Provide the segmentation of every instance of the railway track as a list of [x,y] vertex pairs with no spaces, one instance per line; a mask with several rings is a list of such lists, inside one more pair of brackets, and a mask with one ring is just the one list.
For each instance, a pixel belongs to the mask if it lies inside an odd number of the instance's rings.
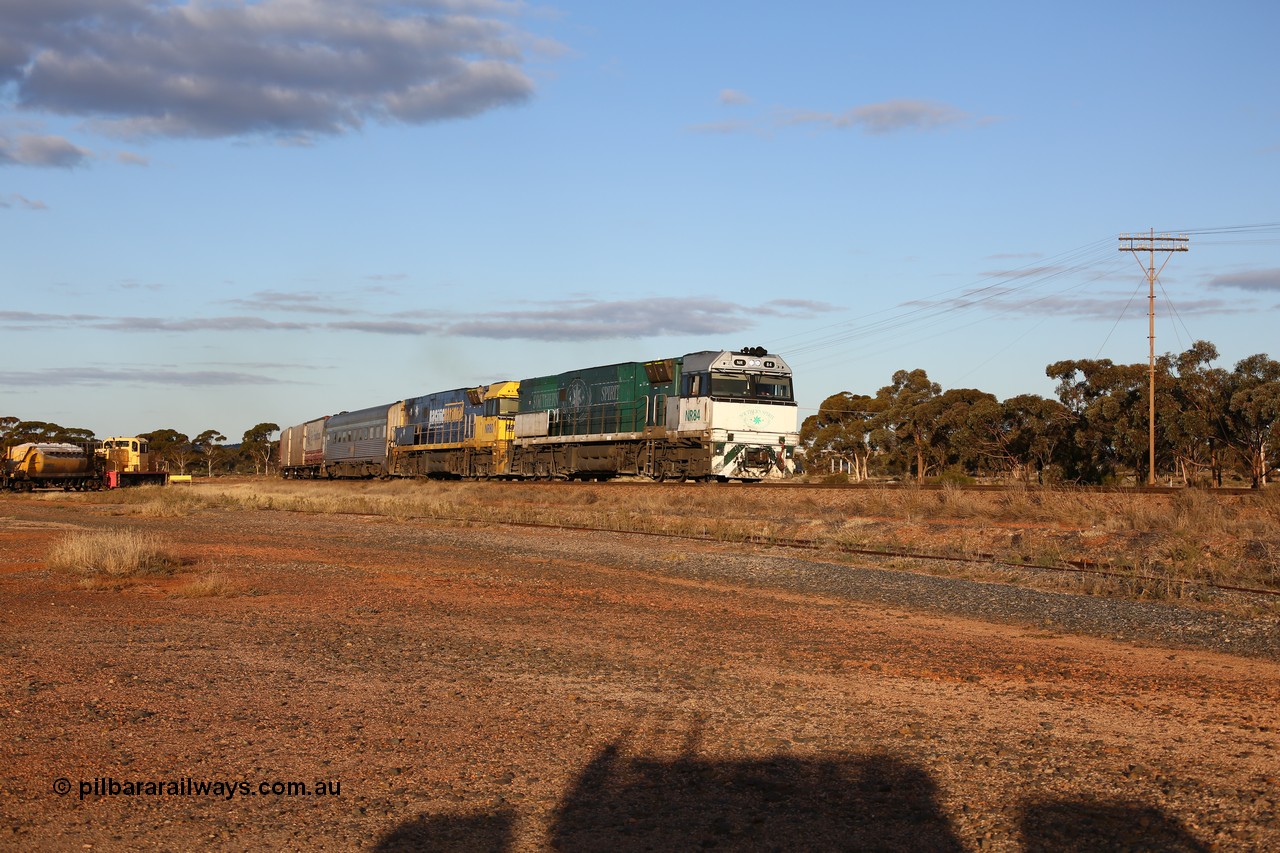
[[[657,538],[725,544],[740,544],[777,547],[818,552],[829,551],[845,554],[883,558],[990,565],[1013,569],[1088,575],[1125,580],[1180,585],[1225,592],[1271,597],[1280,596],[1280,589],[1219,584],[1204,580],[1161,577],[1103,568],[1102,564],[1086,560],[1061,560],[1058,565],[1042,565],[1031,562],[1013,562],[988,553],[975,553],[966,556],[928,553],[917,551],[894,551],[848,546],[830,542],[780,537],[738,540],[698,535],[536,522],[494,521],[489,523],[522,528],[622,534]],[[424,518],[464,523],[477,523],[477,519],[459,516],[434,515]]]
[[[858,491],[897,490],[941,491],[952,490],[983,493],[1038,492],[1101,494],[1170,495],[1196,490],[1180,486],[1083,486],[1079,485],[1029,486],[1018,484],[956,484],[896,482],[830,483],[799,482],[793,480],[781,481],[739,482],[660,481],[629,477],[605,481],[611,488],[628,487],[706,488],[808,490]],[[521,480],[520,485],[538,487],[579,487],[584,484],[599,485],[599,481],[561,480]],[[1212,495],[1258,495],[1265,491],[1244,487],[1218,487],[1199,490]]]
[[[871,482],[842,484],[773,482],[768,481],[754,484],[736,484],[770,488],[799,488],[861,491],[883,489],[892,489],[934,491],[953,489],[964,491],[1000,493],[1024,491],[1054,491],[1066,493],[1167,495],[1190,491],[1186,486],[1081,486],[1077,485],[1061,486],[1030,486],[1018,484],[951,484],[929,483],[924,484]],[[1222,487],[1202,490],[1210,494],[1233,495],[1259,494],[1261,491],[1246,487]]]

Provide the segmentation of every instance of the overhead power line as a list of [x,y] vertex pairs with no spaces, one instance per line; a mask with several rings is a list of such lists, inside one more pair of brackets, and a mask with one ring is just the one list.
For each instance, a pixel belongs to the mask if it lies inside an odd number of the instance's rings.
[[[799,344],[785,348],[790,356],[815,367],[813,356],[829,352],[831,359],[848,357],[851,353],[871,349],[882,351],[909,343],[901,333],[910,330],[914,335],[946,324],[943,334],[981,322],[995,310],[995,316],[1024,310],[1057,295],[1077,290],[1090,282],[1120,270],[1109,241],[1100,240],[996,275],[987,276],[975,282],[951,288],[918,300],[867,314],[860,318],[833,324],[778,340],[802,340]],[[1037,296],[1036,292],[1065,282],[1070,284]],[[1096,274],[1081,284],[1077,276],[1092,271]],[[1013,305],[1001,305],[1004,299],[1023,301]]]
[[[773,341],[797,362],[813,369],[866,352],[881,352],[912,345],[924,332],[952,333],[1001,316],[1043,308],[1055,296],[1071,294],[1099,280],[1117,274],[1123,265],[1115,254],[1113,238],[1105,238],[999,273],[861,316],[813,328]],[[1177,229],[1179,234],[1197,238],[1197,246],[1280,242],[1280,222]]]
[[1100,241],[994,276],[988,276],[973,284],[958,286],[918,300],[868,314],[858,319],[831,325],[790,337],[806,339],[805,343],[787,348],[790,355],[800,355],[819,352],[857,340],[861,341],[905,328],[990,307],[991,303],[1004,297],[1018,296],[1094,268],[1115,255],[1106,254],[1107,241]]

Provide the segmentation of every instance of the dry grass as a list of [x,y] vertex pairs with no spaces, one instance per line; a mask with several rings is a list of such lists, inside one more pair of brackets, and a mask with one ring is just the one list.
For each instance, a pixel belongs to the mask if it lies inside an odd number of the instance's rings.
[[239,594],[239,587],[230,578],[223,574],[215,571],[190,580],[174,589],[173,594],[177,596],[191,598],[220,597],[227,597]]
[[[1087,587],[1129,597],[1183,599],[1198,594],[1194,581],[1280,589],[1280,489],[1247,495],[1226,495],[1203,490],[1156,495],[1029,487],[998,492],[979,492],[950,487],[934,491],[905,486],[843,491],[820,491],[710,486],[606,485],[522,486],[493,482],[389,481],[317,482],[256,479],[201,483],[189,490],[149,488],[76,496],[83,501],[114,504],[122,514],[162,518],[229,509],[358,514],[383,517],[399,524],[425,518],[470,523],[554,524],[621,531],[707,537],[730,542],[769,543],[800,539],[833,549],[848,547],[971,558],[989,557],[1029,568],[1061,566],[1066,560],[1082,560],[1125,577],[1088,580]],[[1049,581],[1075,589],[1085,583],[1077,577]],[[929,571],[954,571],[942,565]]]
[[155,534],[134,530],[105,531],[72,533],[57,542],[49,552],[46,562],[49,567],[90,579],[118,579],[169,574],[178,566],[179,560]]

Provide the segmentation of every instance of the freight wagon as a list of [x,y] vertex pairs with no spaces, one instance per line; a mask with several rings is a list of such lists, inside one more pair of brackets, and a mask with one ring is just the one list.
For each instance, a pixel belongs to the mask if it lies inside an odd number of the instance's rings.
[[101,441],[82,444],[46,442],[29,442],[8,448],[0,462],[0,489],[30,491],[36,488],[61,488],[67,490],[94,490],[139,485],[165,485],[170,477],[150,452],[148,442],[140,436],[109,437]]
[[279,448],[280,456],[280,468],[282,476],[289,479],[304,478],[316,478],[322,475],[324,463],[324,429],[328,416],[287,428],[282,431]]
[[28,442],[7,449],[0,466],[0,490],[31,491],[36,488],[62,488],[68,490],[96,490],[102,488],[104,482],[102,460],[90,447],[68,443],[42,442]]

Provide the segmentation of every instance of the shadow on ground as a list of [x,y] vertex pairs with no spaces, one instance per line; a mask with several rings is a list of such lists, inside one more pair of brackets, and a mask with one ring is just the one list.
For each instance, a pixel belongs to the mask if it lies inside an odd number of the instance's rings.
[[[603,748],[574,781],[554,813],[548,844],[554,850],[606,852],[692,850],[770,851],[965,851],[938,800],[936,784],[923,768],[886,753],[832,760],[779,755],[741,761],[712,761],[689,756],[666,758],[622,756],[619,742]],[[1023,849],[1040,853],[1073,850],[1206,850],[1182,826],[1151,806],[1080,801],[1029,803],[1022,808],[1019,827]],[[400,824],[380,840],[375,851],[503,851],[511,849],[516,814],[504,811],[474,815],[423,815]]]
[[495,814],[467,815],[424,815],[399,825],[381,839],[374,849],[377,853],[408,853],[412,851],[506,851],[511,843],[515,817],[512,812],[503,811]]
[[1024,849],[1029,853],[1065,853],[1083,850],[1098,851],[1167,851],[1171,853],[1207,853],[1209,848],[1197,841],[1179,822],[1153,807],[1139,803],[1110,803],[1087,800],[1033,803],[1024,807],[1020,823]]

